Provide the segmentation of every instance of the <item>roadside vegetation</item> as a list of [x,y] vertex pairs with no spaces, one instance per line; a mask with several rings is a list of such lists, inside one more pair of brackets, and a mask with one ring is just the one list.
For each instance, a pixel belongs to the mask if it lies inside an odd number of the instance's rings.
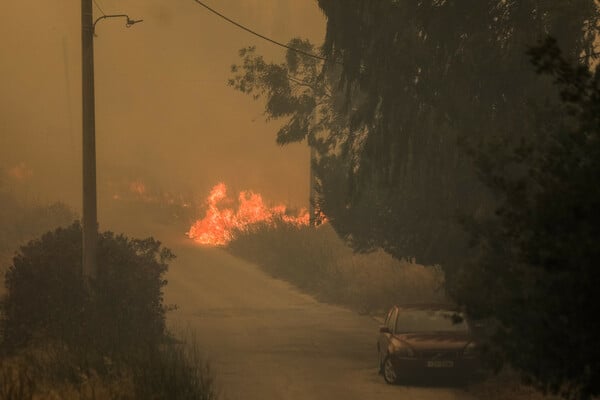
[[513,369],[509,368],[504,368],[496,374],[491,375],[484,381],[471,385],[467,389],[476,399],[494,400],[558,400],[562,397],[540,391],[522,381],[519,373]]
[[559,120],[540,120],[540,125],[517,144],[495,149],[482,149],[475,154],[478,170],[482,180],[494,194],[497,202],[495,214],[466,217],[463,224],[471,236],[473,246],[466,261],[455,268],[449,288],[450,295],[473,316],[492,320],[486,355],[498,364],[508,364],[521,373],[525,382],[542,391],[570,399],[588,400],[600,396],[600,348],[597,344],[600,327],[595,316],[600,315],[600,273],[597,264],[600,254],[600,217],[597,211],[600,205],[600,67],[590,68],[586,65],[572,61],[552,37],[528,51],[535,69],[542,77],[553,81],[560,103],[540,106],[540,115],[557,115]]
[[115,361],[107,358],[102,366],[96,369],[87,365],[81,354],[76,354],[59,344],[48,344],[44,346],[28,347],[9,357],[3,355],[0,361],[0,399],[5,400],[56,399],[72,400],[139,399],[188,399],[211,400],[217,398],[213,376],[209,366],[204,360],[195,343],[190,341],[169,343],[157,348],[151,349],[140,358]]
[[240,51],[240,64],[232,66],[231,87],[264,103],[265,118],[283,121],[275,139],[280,145],[305,141],[314,150],[315,204],[350,246],[361,252],[380,248],[399,259],[414,255],[419,263],[442,265],[447,295],[471,318],[487,321],[485,357],[498,370],[507,365],[534,389],[568,399],[587,400],[600,396],[600,347],[596,345],[600,330],[596,315],[600,314],[598,259],[600,246],[600,190],[600,96],[599,37],[600,5],[594,0],[567,2],[560,0],[538,1],[414,2],[348,0],[344,7],[331,0],[317,1],[327,20],[325,42],[319,49],[300,37],[290,40],[286,62],[270,63],[251,46]]
[[273,225],[261,224],[248,231],[237,233],[227,249],[230,253],[255,263],[272,276],[288,281],[300,289],[314,296],[321,301],[343,305],[362,313],[380,314],[386,312],[390,305],[395,303],[444,302],[443,275],[439,269],[434,267],[425,267],[405,260],[400,261],[381,251],[375,251],[363,254],[355,252],[340,239],[329,224],[323,224],[317,228],[297,227],[282,223]]
[[[273,277],[287,281],[306,293],[313,295],[318,300],[348,307],[359,313],[368,313],[381,318],[393,303],[446,302],[443,273],[440,268],[422,266],[405,260],[400,261],[381,251],[362,254],[355,252],[342,241],[327,223],[316,228],[296,227],[287,224],[265,225],[257,226],[247,232],[238,232],[227,248],[230,253],[254,263]],[[531,387],[523,384],[518,373],[510,368],[504,368],[496,375],[489,376],[485,381],[468,386],[468,391],[478,398],[493,400],[556,400],[560,397],[545,395]]]
[[1,301],[0,338],[0,399],[213,399],[217,398],[210,368],[203,359],[193,339],[177,340],[166,328],[165,317],[170,307],[163,303],[163,288],[167,283],[164,277],[173,254],[154,239],[132,239],[109,232],[100,233],[98,247],[98,274],[90,284],[85,284],[81,272],[81,226],[77,223],[48,232],[20,248],[5,274],[5,294]]

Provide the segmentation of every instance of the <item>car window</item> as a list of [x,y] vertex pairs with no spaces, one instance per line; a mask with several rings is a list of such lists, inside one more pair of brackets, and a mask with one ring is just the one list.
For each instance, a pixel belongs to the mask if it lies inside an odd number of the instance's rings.
[[385,319],[384,326],[389,326],[389,322],[392,314],[395,309],[396,308],[391,308],[388,312]]
[[391,311],[391,314],[388,320],[386,325],[393,334],[394,330],[394,329],[396,325],[396,319],[398,315],[398,310],[399,309],[395,308]]
[[468,327],[463,318],[459,323],[454,317],[458,314],[452,311],[442,310],[401,310],[396,321],[395,332],[400,333],[440,332],[468,332]]

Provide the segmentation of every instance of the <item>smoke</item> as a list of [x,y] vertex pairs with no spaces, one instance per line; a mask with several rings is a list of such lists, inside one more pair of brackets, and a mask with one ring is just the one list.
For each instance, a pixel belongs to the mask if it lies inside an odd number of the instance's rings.
[[[281,148],[275,144],[276,123],[264,124],[260,104],[226,86],[230,64],[237,62],[237,49],[255,44],[267,59],[283,60],[283,50],[261,41],[211,15],[191,1],[127,0],[98,0],[106,14],[125,13],[144,22],[128,29],[120,19],[103,20],[98,24],[95,42],[96,122],[98,193],[100,199],[112,196],[108,189],[111,182],[140,180],[166,191],[205,194],[216,180],[230,182],[232,189],[251,188],[276,202],[284,202],[298,208],[307,206],[309,155],[305,144]],[[24,164],[30,169],[29,192],[44,200],[62,200],[79,210],[81,200],[80,77],[80,20],[78,4],[68,0],[32,4],[16,0],[5,0],[0,6],[0,83],[3,89],[0,93],[0,166],[5,170]],[[305,36],[318,43],[323,39],[324,19],[314,2],[230,0],[212,4],[232,18],[283,41],[295,36]],[[99,201],[99,221],[110,212],[110,202]]]

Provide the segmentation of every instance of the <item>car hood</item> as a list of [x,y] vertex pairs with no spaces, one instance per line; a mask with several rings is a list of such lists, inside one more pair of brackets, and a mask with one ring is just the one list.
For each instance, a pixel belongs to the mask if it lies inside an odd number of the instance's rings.
[[471,335],[467,333],[457,332],[429,332],[425,333],[417,333],[395,334],[395,339],[409,346],[417,351],[428,350],[461,350],[472,341]]

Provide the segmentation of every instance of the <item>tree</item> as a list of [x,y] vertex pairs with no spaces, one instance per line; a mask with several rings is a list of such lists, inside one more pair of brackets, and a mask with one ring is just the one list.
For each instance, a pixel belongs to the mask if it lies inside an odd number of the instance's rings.
[[490,344],[508,362],[523,372],[530,382],[544,389],[572,398],[587,399],[600,394],[600,348],[597,344],[600,328],[597,317],[600,313],[600,272],[596,266],[600,255],[600,146],[600,67],[592,74],[586,65],[572,66],[561,53],[555,40],[550,39],[529,52],[539,73],[552,76],[560,90],[561,104],[550,111],[563,117],[560,125],[542,125],[534,134],[503,156],[484,154],[488,159],[479,166],[479,172],[500,202],[496,214],[481,220],[471,219],[469,224],[476,250],[474,259],[462,266],[452,294],[473,317],[490,318],[497,322]]
[[98,247],[98,275],[93,284],[92,296],[81,275],[82,245],[82,235],[80,223],[75,223],[68,227],[49,232],[21,248],[5,276],[6,295],[2,302],[3,318],[1,322],[3,348],[14,350],[40,340],[56,341],[74,348],[81,348],[101,355],[118,355],[141,349],[145,350],[163,340],[166,334],[165,321],[166,307],[163,303],[162,287],[167,284],[163,277],[168,267],[167,262],[174,257],[168,249],[161,247],[161,243],[151,238],[139,240],[108,232],[100,233]]
[[[398,256],[416,255],[421,262],[445,264],[459,263],[466,252],[466,241],[456,221],[458,215],[489,212],[493,207],[493,199],[479,182],[469,156],[464,150],[492,143],[518,140],[536,126],[535,99],[546,97],[550,90],[546,82],[535,77],[524,55],[526,48],[549,33],[558,38],[570,57],[577,57],[592,46],[598,15],[595,1],[517,1],[480,0],[412,2],[355,0],[348,2],[321,0],[319,4],[327,18],[327,31],[323,52],[331,63],[342,63],[339,84],[354,103],[346,111],[353,129],[365,129],[367,133],[356,155],[350,178],[350,203],[346,208],[367,216],[349,232],[361,241],[372,241]],[[371,202],[373,196],[382,204]]]
[[[322,52],[329,60],[322,69],[315,60],[289,52],[286,64],[267,64],[249,52],[242,53],[244,61],[232,83],[237,89],[265,96],[267,118],[289,118],[290,123],[278,135],[278,144],[307,139],[320,153],[316,169],[319,182],[318,203],[338,233],[360,251],[380,247],[397,257],[416,256],[421,263],[459,264],[467,251],[467,238],[458,222],[458,216],[491,213],[494,207],[493,197],[479,180],[468,150],[505,142],[517,142],[541,122],[535,110],[537,100],[548,97],[552,90],[547,81],[537,78],[526,59],[525,49],[549,33],[557,37],[568,58],[591,57],[599,12],[593,0],[511,1],[487,0],[439,1],[350,0],[346,1],[320,0],[319,4],[327,19],[327,32]],[[305,51],[313,48],[297,39],[289,43]]]
[[[354,149],[348,137],[360,135],[349,129],[348,119],[344,114],[346,96],[341,92],[334,90],[335,82],[339,76],[339,71],[335,69],[323,70],[321,60],[305,55],[315,53],[314,45],[307,40],[294,38],[287,44],[292,48],[300,50],[304,53],[289,50],[286,54],[286,62],[279,64],[267,63],[262,56],[258,55],[254,47],[242,48],[238,54],[243,60],[242,65],[232,65],[233,76],[229,81],[229,85],[241,92],[252,96],[256,100],[264,97],[266,119],[282,119],[286,121],[276,134],[276,141],[280,146],[305,140],[317,152],[313,167],[315,172],[317,197],[313,200],[318,210],[326,211],[329,219],[333,217],[338,220],[332,209],[344,209],[337,203],[345,201],[348,189],[342,186],[348,182],[348,170]],[[338,230],[343,228],[336,224]]]
[[[397,257],[416,256],[421,263],[442,263],[450,295],[473,316],[495,320],[491,350],[523,372],[538,387],[585,399],[598,393],[597,296],[598,273],[592,266],[598,255],[598,177],[598,123],[599,113],[598,71],[592,75],[588,68],[595,60],[594,43],[598,33],[598,7],[594,0],[507,1],[485,0],[399,2],[391,0],[318,0],[327,20],[327,33],[321,54],[328,59],[323,68],[299,77],[289,64],[245,64],[258,56],[244,52],[244,65],[235,70],[234,87],[245,81],[268,100],[294,98],[309,82],[315,106],[308,112],[291,101],[280,115],[268,107],[264,110],[268,118],[301,117],[303,129],[289,141],[307,140],[320,154],[315,166],[319,182],[319,203],[336,230],[359,251],[380,247]],[[556,88],[548,77],[535,74],[525,50],[548,35],[558,38],[555,45],[548,44],[532,52],[537,70],[554,76],[561,87],[562,99],[556,99]],[[278,81],[263,71],[279,70]],[[302,56],[295,56],[302,62],[313,62]]]

